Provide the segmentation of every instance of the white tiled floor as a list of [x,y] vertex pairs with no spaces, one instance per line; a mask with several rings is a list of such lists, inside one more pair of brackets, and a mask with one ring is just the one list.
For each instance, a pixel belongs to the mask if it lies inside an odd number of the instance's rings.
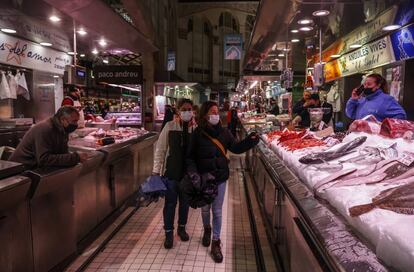
[[239,174],[240,167],[239,158],[233,157],[231,168],[231,176],[227,184],[227,190],[223,210],[223,221],[221,237],[224,260],[222,264],[216,264],[211,258],[209,250],[201,245],[202,229],[202,222],[199,208],[195,210],[190,208],[187,230],[190,236],[190,241],[183,243],[175,233],[174,249],[167,250],[163,248],[164,235],[162,215],[163,199],[145,208],[140,208],[108,244],[104,250],[100,253],[88,267],[85,271],[219,271],[257,271],[256,262],[246,204],[243,182]]

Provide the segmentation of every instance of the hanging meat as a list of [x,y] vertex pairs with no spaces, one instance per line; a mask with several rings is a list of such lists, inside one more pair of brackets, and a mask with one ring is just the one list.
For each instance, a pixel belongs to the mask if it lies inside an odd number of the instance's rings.
[[388,189],[383,191],[377,196],[372,199],[372,203],[355,206],[349,209],[350,215],[353,217],[359,216],[372,210],[375,208],[379,208],[389,210],[398,213],[403,214],[414,215],[414,177],[407,178],[407,183],[401,186],[394,188]]

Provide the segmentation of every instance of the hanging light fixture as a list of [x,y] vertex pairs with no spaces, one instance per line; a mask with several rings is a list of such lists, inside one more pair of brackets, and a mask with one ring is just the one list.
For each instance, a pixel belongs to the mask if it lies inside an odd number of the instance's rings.
[[315,11],[311,14],[316,17],[321,17],[329,15],[331,13],[327,10],[318,10],[316,11]]
[[298,24],[302,25],[306,25],[314,23],[313,22],[313,20],[311,19],[302,19],[298,21]]

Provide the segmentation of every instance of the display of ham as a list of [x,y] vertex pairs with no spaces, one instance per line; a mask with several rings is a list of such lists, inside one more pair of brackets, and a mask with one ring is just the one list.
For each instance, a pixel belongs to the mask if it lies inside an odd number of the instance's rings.
[[397,213],[410,215],[414,215],[414,176],[413,176],[406,180],[407,183],[401,186],[389,189],[383,191],[377,196],[372,199],[372,203],[355,206],[349,209],[350,215],[354,217],[359,216],[372,210],[375,208],[379,208],[389,210]]
[[414,132],[414,122],[403,120],[390,118],[386,118],[382,123],[380,133],[381,135],[392,138],[402,138],[400,137],[411,138],[409,137],[410,135],[412,139],[412,136]]

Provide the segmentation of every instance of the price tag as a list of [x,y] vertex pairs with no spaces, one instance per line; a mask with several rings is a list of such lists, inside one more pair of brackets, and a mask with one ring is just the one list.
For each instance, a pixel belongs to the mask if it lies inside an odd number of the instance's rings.
[[404,165],[409,166],[414,162],[414,153],[405,151],[406,152],[403,152],[402,156],[399,160],[399,162],[403,163]]

